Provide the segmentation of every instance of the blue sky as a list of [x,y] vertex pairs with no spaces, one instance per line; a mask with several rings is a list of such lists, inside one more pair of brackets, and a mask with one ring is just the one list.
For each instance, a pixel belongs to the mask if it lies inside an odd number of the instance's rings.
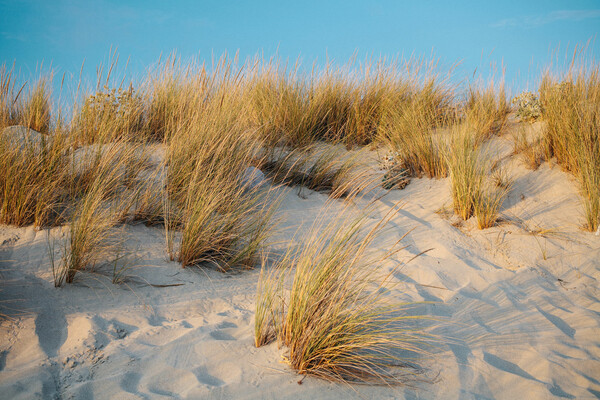
[[476,68],[486,75],[491,64],[506,66],[506,84],[514,91],[534,87],[541,68],[549,62],[553,50],[564,56],[566,48],[592,40],[588,50],[597,55],[600,49],[600,1],[517,1],[513,0],[491,1],[352,1],[283,1],[221,1],[93,0],[84,1],[64,0],[0,0],[0,64],[15,65],[22,79],[27,79],[43,63],[45,67],[52,66],[59,77],[64,72],[78,76],[82,61],[87,62],[83,77],[95,82],[95,67],[108,57],[110,48],[117,48],[122,64],[130,57],[129,73],[137,77],[162,55],[175,51],[184,59],[195,56],[210,60],[212,54],[239,52],[242,58],[261,51],[266,57],[276,53],[282,58],[294,59],[299,56],[309,65],[316,58],[323,61],[326,55],[342,64],[356,52],[361,56],[430,56],[433,52],[444,68],[460,61],[456,74],[457,79],[471,75]]

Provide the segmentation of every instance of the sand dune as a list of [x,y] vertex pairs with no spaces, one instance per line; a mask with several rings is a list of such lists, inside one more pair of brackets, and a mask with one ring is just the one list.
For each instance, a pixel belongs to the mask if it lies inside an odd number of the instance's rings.
[[[424,251],[432,249],[394,272],[398,285],[387,295],[405,301],[425,301],[415,310],[437,318],[432,331],[443,339],[425,357],[414,361],[424,368],[430,382],[413,381],[408,387],[372,387],[341,385],[295,374],[282,360],[283,351],[275,344],[255,349],[252,326],[258,270],[227,274],[209,269],[182,268],[166,258],[163,230],[142,225],[126,226],[127,247],[132,253],[126,283],[114,286],[103,273],[81,274],[75,284],[53,288],[48,249],[54,242],[57,253],[65,228],[37,231],[32,228],[0,227],[1,291],[4,312],[11,316],[0,325],[0,399],[53,398],[102,399],[201,398],[293,399],[378,398],[467,398],[490,399],[600,398],[600,237],[579,229],[581,209],[574,180],[558,168],[544,164],[535,172],[524,168],[518,156],[510,156],[510,141],[506,136],[493,139],[492,145],[516,179],[502,210],[503,223],[481,232],[472,220],[461,224],[442,210],[451,207],[449,180],[414,179],[403,191],[396,190],[375,201],[374,221],[400,200],[405,204],[386,228],[386,235],[374,244],[382,248],[412,229],[403,242],[407,247],[394,257],[403,262]],[[329,203],[326,194],[283,187],[280,214],[283,219],[273,250],[294,239],[297,227],[309,225]],[[372,193],[356,201],[356,210],[362,209],[380,193]]]

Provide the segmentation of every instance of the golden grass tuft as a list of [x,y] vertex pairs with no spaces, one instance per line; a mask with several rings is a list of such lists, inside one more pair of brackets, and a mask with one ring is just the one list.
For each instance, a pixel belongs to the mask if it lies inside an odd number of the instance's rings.
[[454,127],[450,144],[446,156],[451,179],[451,190],[454,210],[456,214],[464,220],[468,220],[472,215],[476,217],[479,230],[494,226],[498,218],[500,208],[511,187],[512,181],[507,172],[497,169],[490,180],[486,179],[490,168],[489,155],[485,149],[481,149],[478,143],[478,136],[470,126],[464,124]]
[[[211,79],[219,80],[219,85],[206,99],[202,108],[196,110],[180,121],[174,133],[168,138],[167,170],[167,207],[169,211],[169,229],[181,228],[181,241],[176,257],[183,267],[210,263],[223,270],[236,266],[249,268],[254,265],[255,258],[270,230],[269,222],[276,203],[271,196],[259,187],[252,187],[246,175],[254,163],[260,140],[246,132],[243,102],[243,89],[235,77],[228,73],[230,66],[223,65],[224,70],[217,71]],[[167,243],[168,248],[173,248],[173,244]]]
[[24,99],[19,111],[20,115],[21,124],[29,128],[41,133],[47,134],[50,129],[51,116],[50,95],[50,89],[52,78],[41,77],[29,91]]
[[0,222],[20,226],[34,224],[38,227],[50,225],[60,222],[59,215],[65,199],[68,173],[68,156],[66,150],[69,144],[69,140],[66,133],[58,131],[51,136],[42,135],[18,126],[12,133],[0,136]]
[[475,135],[469,129],[469,127],[463,125],[454,128],[451,140],[446,157],[451,180],[451,188],[454,212],[464,220],[468,220],[473,214],[475,208],[475,204],[480,197],[480,194],[483,187],[486,170],[486,166],[480,158],[477,151]]
[[497,83],[492,80],[487,85],[479,84],[471,85],[469,88],[464,110],[465,122],[473,129],[478,142],[483,142],[493,135],[499,134],[503,129],[506,124],[507,118],[510,108],[506,98],[503,82]]
[[126,188],[132,165],[139,159],[138,148],[124,143],[116,143],[98,148],[97,153],[85,153],[83,161],[77,168],[84,168],[91,154],[95,157],[94,173],[90,181],[82,190],[79,197],[75,198],[75,205],[69,216],[69,232],[61,262],[55,273],[55,286],[60,286],[63,282],[72,283],[78,272],[93,270],[99,262],[102,262],[115,251],[119,243],[118,234],[115,228],[121,217],[123,209],[127,209],[129,199],[126,193]]
[[547,158],[556,157],[556,161],[565,169],[573,173],[579,181],[585,219],[585,229],[594,232],[600,223],[600,70],[598,63],[594,62],[586,66],[576,67],[576,62],[581,55],[576,49],[570,69],[564,76],[554,76],[549,71],[544,75],[540,88],[540,101],[542,105],[542,116],[546,123],[545,138]]
[[[383,289],[391,284],[392,272],[383,272],[378,267],[401,249],[395,244],[388,253],[375,255],[369,249],[377,235],[397,210],[393,208],[379,223],[366,230],[364,218],[348,220],[348,215],[339,216],[332,221],[317,223],[299,248],[290,245],[287,251],[269,272],[262,271],[260,280],[255,323],[255,343],[258,347],[276,338],[289,350],[287,361],[298,373],[314,375],[328,380],[377,384],[403,384],[406,377],[417,372],[406,358],[424,352],[423,346],[431,337],[413,324],[424,317],[409,314],[410,304],[392,302],[385,298]],[[290,290],[286,292],[284,282],[292,281]]]
[[510,186],[506,187],[487,188],[480,191],[474,201],[474,206],[473,213],[477,220],[478,229],[484,229],[494,227],[498,219],[499,211],[510,189]]
[[382,120],[381,139],[399,157],[402,167],[409,171],[410,176],[419,176],[425,175],[430,178],[438,178],[445,177],[448,171],[444,155],[444,137],[436,128],[443,126],[447,123],[448,110],[453,95],[450,90],[442,86],[436,86],[432,79],[427,86],[407,100],[403,101],[396,107],[390,108]]
[[5,64],[0,67],[0,131],[6,127],[18,124],[18,111],[17,102],[23,88],[21,88],[18,93],[15,93],[15,80],[13,74],[13,69],[8,70]]

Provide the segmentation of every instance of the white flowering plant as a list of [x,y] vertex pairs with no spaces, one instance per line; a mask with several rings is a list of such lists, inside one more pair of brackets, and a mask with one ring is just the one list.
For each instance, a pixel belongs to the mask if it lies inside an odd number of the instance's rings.
[[519,95],[513,98],[511,102],[516,109],[516,114],[521,120],[528,121],[534,121],[540,118],[542,110],[540,102],[538,96],[531,92],[524,92]]

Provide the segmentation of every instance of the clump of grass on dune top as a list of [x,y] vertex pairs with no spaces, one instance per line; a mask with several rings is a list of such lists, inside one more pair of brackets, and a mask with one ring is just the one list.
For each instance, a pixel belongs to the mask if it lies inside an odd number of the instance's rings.
[[145,115],[145,135],[152,140],[161,141],[169,138],[180,122],[192,109],[190,102],[194,101],[203,95],[202,88],[195,84],[204,78],[203,71],[198,71],[197,80],[192,79],[191,74],[193,70],[193,65],[189,66],[187,70],[182,69],[175,54],[171,54],[163,65],[159,63],[154,72],[149,75],[144,85]]
[[52,79],[51,77],[49,78],[40,78],[35,85],[31,87],[23,101],[23,103],[20,109],[20,118],[23,125],[38,132],[47,134],[50,129],[51,116],[50,97],[50,87]]
[[574,65],[578,56],[577,50],[570,68],[566,75],[559,79],[546,72],[540,87],[540,101],[542,105],[542,115],[548,126],[544,131],[547,157],[555,156],[557,161],[561,166],[575,175],[579,181],[585,216],[585,228],[590,231],[595,231],[600,223],[600,70],[597,63],[593,63],[589,66],[576,69]]
[[[319,109],[320,105],[311,99],[310,92],[310,82],[307,78],[298,76],[298,63],[290,67],[271,60],[268,64],[257,66],[248,83],[248,91],[250,110],[248,117],[251,126],[263,139],[268,146],[286,145],[293,147],[301,147],[311,144],[322,134],[321,121],[326,112],[324,109]],[[255,63],[260,64],[260,60],[255,60]]]
[[[328,380],[377,384],[403,384],[406,378],[418,372],[408,359],[425,351],[423,347],[432,337],[415,326],[414,322],[425,317],[412,315],[407,311],[412,305],[393,302],[384,297],[382,288],[389,286],[391,274],[376,269],[400,249],[394,245],[387,254],[375,256],[369,247],[396,210],[393,210],[377,224],[365,232],[364,218],[349,222],[341,216],[331,222],[315,225],[304,243],[297,249],[290,246],[271,272],[261,274],[255,323],[255,344],[259,346],[267,343],[275,337],[290,350],[287,360],[298,373],[314,375]],[[287,294],[284,283],[291,280],[291,288]]]
[[430,178],[438,178],[447,176],[447,167],[443,156],[444,144],[443,138],[439,133],[435,132],[435,128],[438,124],[438,113],[430,106],[417,99],[408,101],[394,109],[390,110],[384,118],[383,127],[381,131],[383,141],[400,159],[401,166],[407,170],[411,176],[426,176]]
[[510,108],[507,102],[503,82],[497,83],[491,79],[487,86],[480,84],[470,86],[468,92],[464,110],[465,118],[465,122],[474,130],[475,136],[478,142],[482,142],[492,136],[501,132],[505,125]]
[[[434,70],[435,65],[431,63],[426,64],[416,63],[409,71],[406,81],[399,85],[387,101],[381,120],[378,136],[380,141],[389,147],[392,152],[398,156],[402,167],[408,171],[409,175],[420,177],[424,175],[430,178],[438,178],[447,176],[447,167],[443,156],[444,140],[438,129],[447,125],[454,120],[454,87],[438,77]],[[425,68],[425,72],[420,71]]]
[[23,88],[17,93],[15,93],[15,82],[12,69],[8,70],[5,64],[0,67],[0,130],[4,129],[5,127],[17,124],[18,120],[18,110],[16,104]]
[[407,81],[399,78],[397,71],[398,63],[394,62],[387,63],[385,59],[376,60],[366,60],[362,69],[362,74],[358,77],[359,81],[353,95],[352,108],[349,116],[347,132],[344,141],[348,147],[355,145],[366,145],[376,141],[382,118],[388,107],[394,106],[394,98],[405,91],[408,85]]

